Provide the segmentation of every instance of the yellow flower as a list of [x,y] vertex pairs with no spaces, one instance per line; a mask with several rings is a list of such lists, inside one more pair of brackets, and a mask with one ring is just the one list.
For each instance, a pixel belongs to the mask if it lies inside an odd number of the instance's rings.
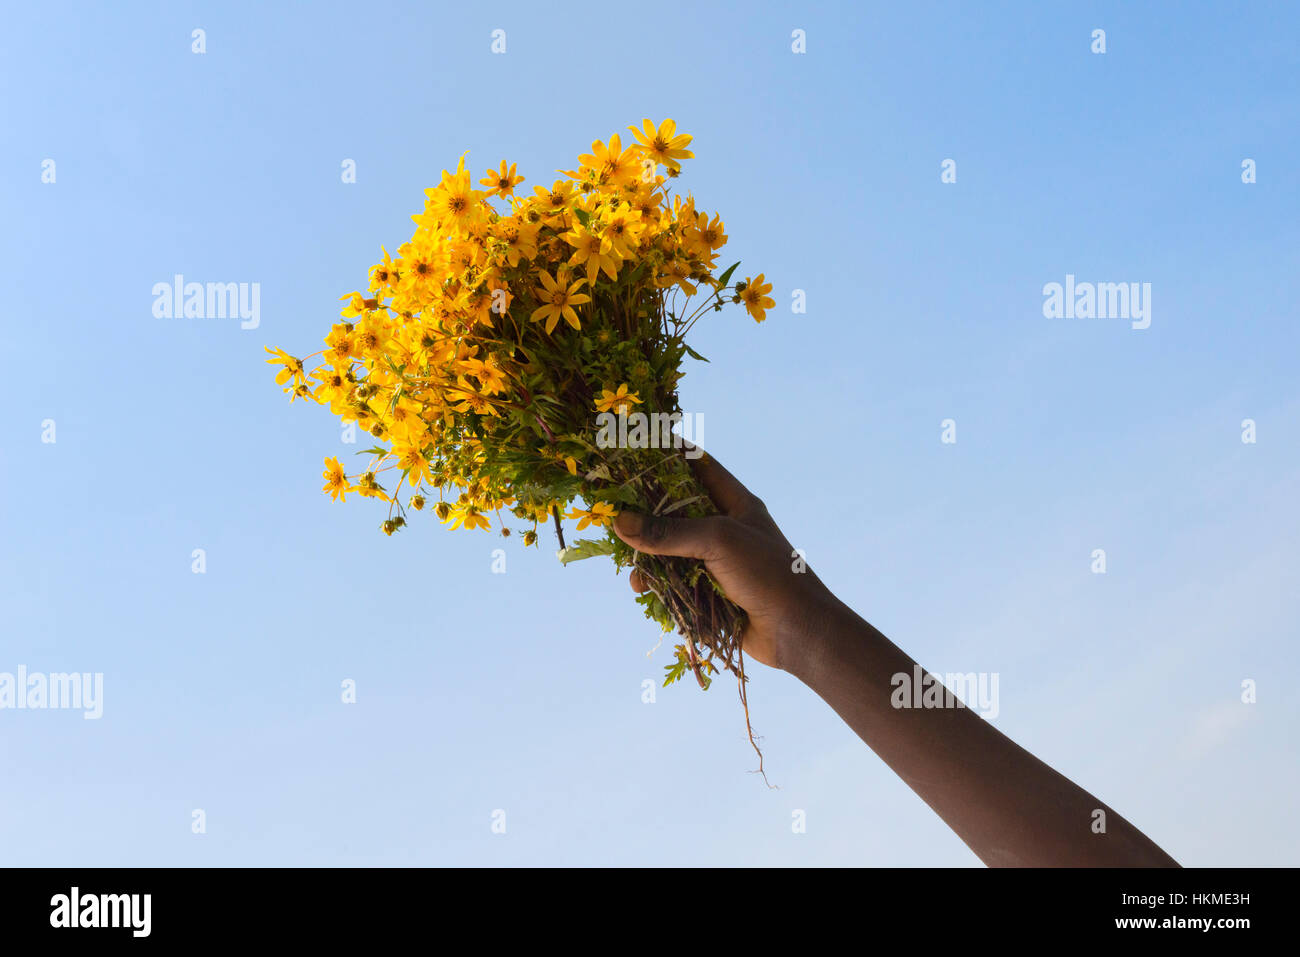
[[606,503],[596,502],[589,511],[575,508],[566,516],[570,519],[575,518],[579,519],[577,530],[582,531],[590,525],[598,527],[602,527],[617,514],[616,510]]
[[517,164],[509,164],[503,159],[498,170],[488,169],[486,176],[479,181],[480,185],[488,187],[490,193],[503,197],[511,196],[515,186],[524,181],[524,177],[516,175]]
[[512,267],[517,266],[522,258],[530,260],[537,256],[537,247],[536,243],[538,227],[525,223],[521,223],[511,220],[505,220],[501,225],[498,239],[504,244],[507,264]]
[[603,271],[610,280],[615,280],[621,259],[613,252],[611,241],[581,225],[575,225],[573,229],[562,236],[575,250],[568,262],[573,266],[579,266],[586,263],[587,283],[594,284],[598,274]]
[[724,224],[716,213],[710,222],[707,213],[698,213],[694,229],[689,235],[688,244],[697,258],[705,261],[707,265],[711,265],[716,253],[727,241]]
[[386,249],[383,249],[384,261],[374,266],[371,271],[370,291],[377,292],[383,288],[395,285],[398,278],[398,272]]
[[590,297],[577,291],[586,283],[586,279],[578,279],[566,288],[562,280],[558,282],[545,271],[540,271],[540,277],[543,288],[538,290],[538,296],[545,303],[532,313],[531,321],[546,320],[545,331],[550,334],[558,322],[562,318],[576,330],[580,329],[579,319],[573,307],[590,301]]
[[692,141],[692,136],[684,134],[676,135],[675,121],[666,118],[659,126],[657,130],[651,120],[645,118],[640,131],[635,127],[627,127],[633,133],[636,141],[643,154],[670,169],[675,171],[680,169],[679,159],[693,158],[694,154],[684,148]]
[[411,486],[415,486],[421,481],[432,482],[429,470],[429,464],[419,449],[413,446],[395,446],[393,452],[397,457],[399,466],[406,471],[406,476]]
[[313,394],[317,401],[323,404],[331,404],[338,399],[345,397],[350,390],[352,385],[344,372],[333,369],[328,366],[322,366],[312,372],[311,376],[319,381],[319,385],[315,389]]
[[628,391],[628,385],[625,383],[620,385],[615,392],[608,389],[602,389],[602,395],[595,400],[595,407],[598,412],[614,411],[620,415],[627,414],[630,408],[628,403],[641,404],[642,400],[638,397],[638,393]]
[[759,322],[764,320],[766,310],[775,307],[775,301],[766,295],[771,292],[772,288],[771,284],[764,284],[764,274],[760,273],[757,277],[747,281],[745,287],[739,294],[747,312]]
[[275,380],[277,384],[283,386],[292,376],[294,385],[283,390],[288,393],[295,386],[305,384],[305,371],[301,360],[289,355],[279,348],[264,347],[265,351],[273,356],[265,362],[273,364],[281,364],[285,367],[277,372]]
[[341,323],[335,325],[324,341],[329,348],[325,354],[325,360],[336,366],[346,365],[349,358],[355,354],[354,327],[352,323]]
[[476,393],[462,390],[448,390],[448,397],[451,402],[460,404],[449,405],[451,409],[461,412],[471,411],[480,415],[499,416],[499,411],[486,399]]
[[483,361],[473,358],[465,360],[461,363],[462,375],[472,376],[478,379],[482,391],[490,395],[506,391],[506,381],[501,371],[495,364],[494,360],[489,357],[488,361]]
[[480,512],[478,506],[471,504],[452,506],[448,511],[449,527],[453,529],[460,527],[472,530],[478,527],[486,529],[490,528],[490,520]]
[[663,287],[668,287],[675,284],[680,286],[689,297],[695,295],[698,287],[690,281],[692,270],[690,264],[680,259],[674,259],[666,265],[664,273],[656,279],[656,285]]
[[622,259],[629,259],[633,257],[633,252],[638,243],[642,228],[637,215],[625,204],[620,204],[605,220],[603,236],[615,254]]
[[636,179],[640,171],[633,152],[622,148],[619,134],[613,134],[607,145],[599,141],[592,142],[592,153],[579,156],[580,169],[599,185],[618,186]]
[[322,476],[326,481],[322,491],[329,493],[333,500],[345,500],[345,496],[348,486],[346,475],[337,458],[327,458]]
[[557,180],[549,191],[540,185],[534,187],[534,192],[541,203],[544,211],[552,214],[565,209],[572,199],[572,184],[564,180]]
[[340,297],[340,301],[347,301],[348,305],[341,311],[341,315],[345,318],[351,318],[364,312],[367,307],[367,301],[360,292],[355,291],[344,296]]
[[441,280],[444,271],[440,266],[437,255],[439,251],[429,247],[414,247],[407,250],[402,260],[401,279],[401,288],[409,294],[422,295],[425,289]]
[[444,170],[439,186],[426,190],[428,199],[424,215],[413,217],[418,224],[434,227],[441,226],[451,226],[464,230],[482,211],[479,201],[485,194],[473,188],[469,171],[464,168],[463,155],[455,175]]
[[362,358],[381,354],[387,345],[390,337],[390,332],[383,313],[375,312],[365,315],[355,327],[354,346]]

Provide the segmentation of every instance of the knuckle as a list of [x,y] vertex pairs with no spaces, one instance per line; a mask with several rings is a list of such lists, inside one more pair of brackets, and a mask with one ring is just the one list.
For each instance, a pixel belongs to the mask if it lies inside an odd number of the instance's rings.
[[710,536],[715,547],[722,551],[731,551],[740,546],[743,538],[743,528],[739,522],[727,516],[716,516],[710,523]]
[[674,524],[673,519],[662,516],[654,515],[647,517],[642,533],[643,540],[650,544],[661,544],[670,537]]

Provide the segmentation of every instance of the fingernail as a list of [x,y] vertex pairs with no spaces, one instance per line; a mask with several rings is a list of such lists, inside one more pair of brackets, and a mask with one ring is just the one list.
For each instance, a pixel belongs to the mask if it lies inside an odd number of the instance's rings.
[[644,520],[641,514],[622,510],[615,518],[615,527],[620,534],[634,538],[639,536],[643,528]]

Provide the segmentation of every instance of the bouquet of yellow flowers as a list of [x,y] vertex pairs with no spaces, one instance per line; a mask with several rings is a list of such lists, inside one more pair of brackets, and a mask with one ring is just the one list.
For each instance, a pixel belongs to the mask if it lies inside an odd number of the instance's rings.
[[[699,316],[737,302],[758,322],[774,304],[762,274],[730,285],[736,264],[715,275],[718,252],[727,240],[722,221],[671,190],[692,140],[667,119],[657,127],[647,118],[625,149],[618,135],[597,143],[552,185],[522,196],[516,165],[503,162],[475,184],[462,159],[427,195],[411,239],[370,269],[367,289],[346,294],[342,317],[324,338],[325,349],[304,360],[268,347],[285,392],[323,405],[376,438],[368,462],[354,473],[334,458],[325,459],[324,490],[338,500],[351,493],[386,503],[385,534],[405,527],[411,513],[427,510],[452,528],[489,529],[508,514],[528,526],[522,536],[525,546],[538,542],[538,526],[553,521],[563,562],[609,554],[618,568],[634,566],[648,590],[638,598],[647,616],[683,636],[664,684],[691,672],[703,688],[720,666],[737,676],[744,700],[742,641],[745,618],[697,560],[633,552],[608,526],[621,507],[649,514],[708,515],[716,510],[684,460],[673,425],[682,420],[676,391],[685,355],[703,359],[684,340]],[[577,530],[600,534],[565,546],[561,516],[577,520]]]

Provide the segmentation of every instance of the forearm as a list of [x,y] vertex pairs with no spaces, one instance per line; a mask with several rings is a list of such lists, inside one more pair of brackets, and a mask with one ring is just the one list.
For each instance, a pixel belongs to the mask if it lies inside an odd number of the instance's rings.
[[[1001,733],[967,707],[893,707],[893,675],[912,675],[915,662],[882,634],[841,603],[835,602],[815,636],[811,636],[787,668],[819,694],[885,763],[927,803],[988,866],[1178,866],[1175,861],[1124,819]],[[1098,809],[1105,811],[1105,833],[1096,833],[1092,826]]]

